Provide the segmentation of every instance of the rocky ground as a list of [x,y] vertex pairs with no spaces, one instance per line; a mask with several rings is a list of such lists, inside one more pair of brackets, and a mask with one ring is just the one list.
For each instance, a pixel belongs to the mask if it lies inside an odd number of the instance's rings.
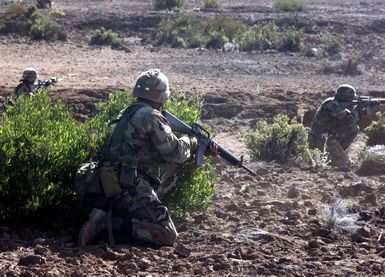
[[[85,120],[96,112],[94,104],[118,89],[130,89],[139,73],[149,68],[158,67],[168,75],[173,88],[189,93],[199,93],[205,101],[202,118],[217,134],[217,141],[237,154],[247,154],[243,136],[252,130],[259,119],[270,119],[279,112],[293,116],[300,107],[308,110],[304,119],[305,125],[309,123],[316,108],[340,83],[350,83],[358,89],[359,94],[384,98],[385,44],[385,2],[370,0],[308,1],[307,10],[294,16],[272,9],[272,1],[220,1],[225,8],[220,11],[207,11],[196,9],[202,6],[202,1],[187,1],[190,5],[186,13],[204,18],[219,15],[253,21],[272,19],[281,24],[295,20],[295,24],[305,29],[306,43],[309,47],[324,47],[316,43],[321,35],[332,34],[344,40],[342,53],[329,58],[335,64],[345,64],[350,58],[358,62],[357,71],[352,75],[345,70],[324,75],[324,57],[308,56],[305,52],[289,53],[261,51],[225,53],[215,49],[176,49],[151,45],[148,39],[161,19],[175,14],[152,10],[151,1],[122,0],[68,1],[54,2],[55,7],[62,9],[67,13],[62,22],[70,31],[67,42],[36,42],[16,35],[0,36],[0,89],[2,101],[17,83],[22,70],[29,65],[37,68],[42,79],[58,75],[64,80],[51,90],[53,99],[62,99],[74,107],[77,118]],[[216,172],[222,176],[207,212],[188,214],[185,219],[176,221],[180,236],[176,247],[155,247],[141,244],[109,246],[104,241],[81,250],[73,243],[77,230],[68,229],[56,234],[34,227],[17,228],[8,226],[0,226],[0,273],[5,276],[74,276],[137,275],[141,276],[220,275],[357,276],[385,275],[385,236],[384,175],[360,176],[354,172],[340,172],[329,167],[316,169],[262,162],[250,162],[250,166],[259,174],[254,179],[245,172],[227,165],[223,161],[215,160]],[[320,224],[324,206],[340,198],[345,199],[348,206],[357,216],[355,231],[329,230]],[[124,50],[113,50],[108,47],[90,46],[88,43],[92,29],[103,25],[116,31],[125,41]],[[363,141],[361,134],[351,148],[350,155],[355,159]]]

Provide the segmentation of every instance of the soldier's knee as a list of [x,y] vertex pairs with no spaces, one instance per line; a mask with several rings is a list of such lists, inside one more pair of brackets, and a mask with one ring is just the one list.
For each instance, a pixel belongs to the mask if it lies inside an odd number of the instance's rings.
[[162,243],[162,245],[168,246],[172,246],[176,241],[178,237],[178,234],[176,230],[171,230],[173,229],[166,228],[166,234],[164,236]]

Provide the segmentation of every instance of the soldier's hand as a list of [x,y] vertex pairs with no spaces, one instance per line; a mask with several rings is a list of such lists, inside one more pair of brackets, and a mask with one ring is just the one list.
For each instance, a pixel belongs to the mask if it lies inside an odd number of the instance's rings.
[[210,147],[211,153],[211,155],[216,156],[220,154],[219,152],[218,145],[214,143],[211,143]]
[[191,153],[195,153],[196,150],[198,146],[198,141],[196,137],[195,136],[191,136],[189,137],[190,139],[190,149]]

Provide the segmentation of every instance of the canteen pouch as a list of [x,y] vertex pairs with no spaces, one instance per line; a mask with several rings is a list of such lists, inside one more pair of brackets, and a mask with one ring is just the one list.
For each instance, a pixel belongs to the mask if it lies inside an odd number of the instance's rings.
[[122,191],[119,181],[120,177],[120,172],[119,167],[110,165],[105,165],[101,168],[100,177],[102,186],[106,197],[109,198],[113,198],[119,195]]

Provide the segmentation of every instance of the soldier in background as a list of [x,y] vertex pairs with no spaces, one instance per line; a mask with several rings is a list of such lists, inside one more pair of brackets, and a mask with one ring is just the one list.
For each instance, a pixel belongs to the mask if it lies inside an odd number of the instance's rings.
[[[137,99],[133,104],[122,111],[116,120],[116,126],[107,149],[99,163],[100,175],[96,182],[100,179],[105,197],[112,199],[109,205],[103,206],[99,200],[95,201],[90,197],[84,196],[83,207],[94,206],[88,220],[83,225],[80,231],[79,238],[80,247],[86,245],[98,234],[108,228],[111,242],[110,228],[124,233],[132,239],[144,241],[160,245],[173,245],[178,235],[176,229],[167,209],[160,200],[167,193],[174,183],[180,171],[182,164],[191,158],[197,147],[197,138],[186,136],[179,138],[173,133],[167,119],[161,114],[160,109],[169,98],[170,94],[168,79],[159,69],[151,69],[139,75],[132,93]],[[78,193],[82,191],[82,182],[78,183],[75,178],[75,189]],[[214,152],[215,147],[211,146]]]
[[18,85],[14,90],[12,95],[15,99],[16,98],[22,95],[26,95],[33,96],[33,92],[37,89],[38,86],[35,83],[37,79],[38,75],[37,71],[33,68],[25,68],[22,74],[22,77],[19,84]]
[[318,109],[312,123],[309,139],[309,144],[311,148],[317,148],[322,151],[326,149],[329,153],[332,166],[333,165],[341,168],[348,169],[351,163],[345,151],[350,145],[359,132],[358,119],[359,121],[359,114],[354,105],[348,108],[342,107],[341,102],[351,102],[352,100],[357,98],[356,90],[351,85],[345,84],[341,84],[336,90],[334,97],[327,98]]

